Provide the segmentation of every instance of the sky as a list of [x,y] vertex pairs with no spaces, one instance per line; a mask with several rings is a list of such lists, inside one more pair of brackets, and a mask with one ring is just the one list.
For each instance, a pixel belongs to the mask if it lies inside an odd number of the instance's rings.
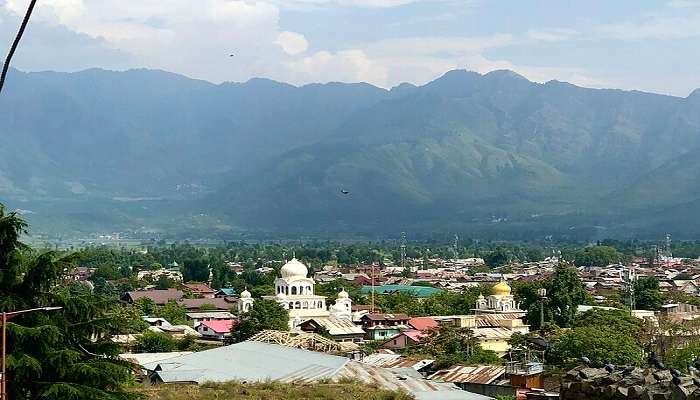
[[[700,0],[362,0],[40,0],[12,66],[25,71],[76,71],[95,67],[109,69],[150,68],[161,69],[217,83],[263,77],[299,85],[314,82],[367,82],[387,89],[403,82],[424,84],[455,68],[485,73],[497,69],[510,69],[534,81],[543,82],[555,79],[589,87],[635,89],[685,97],[700,85]],[[0,0],[0,45],[9,47],[29,0]]]

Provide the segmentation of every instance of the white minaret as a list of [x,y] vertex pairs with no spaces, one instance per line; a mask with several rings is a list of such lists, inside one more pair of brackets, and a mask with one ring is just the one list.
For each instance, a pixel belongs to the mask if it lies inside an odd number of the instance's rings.
[[238,311],[239,315],[248,312],[252,306],[254,301],[252,297],[250,292],[246,288],[241,294],[237,304],[238,306]]
[[340,319],[345,319],[352,320],[352,301],[350,298],[348,293],[343,289],[339,293],[334,305],[329,308],[330,314],[333,317]]

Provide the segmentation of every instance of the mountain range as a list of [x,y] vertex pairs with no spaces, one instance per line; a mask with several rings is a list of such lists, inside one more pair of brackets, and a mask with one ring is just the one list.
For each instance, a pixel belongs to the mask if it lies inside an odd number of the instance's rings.
[[552,237],[587,240],[604,237],[656,237],[667,232],[687,239],[700,234],[700,89],[685,98],[633,91],[584,88],[558,81],[536,84],[509,70],[483,74],[456,69],[422,86],[403,84],[388,90],[365,84],[312,84],[299,87],[264,79],[217,85],[158,70],[109,71],[94,69],[73,73],[11,71],[1,100],[0,201],[25,213],[36,233],[76,235],[116,231],[163,237],[301,237],[372,238],[392,236],[403,230],[426,236],[456,233],[473,237],[529,239]]

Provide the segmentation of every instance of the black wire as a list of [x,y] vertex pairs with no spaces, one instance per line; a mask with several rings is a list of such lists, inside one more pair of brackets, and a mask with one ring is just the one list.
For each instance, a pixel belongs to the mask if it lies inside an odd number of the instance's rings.
[[21,38],[29,21],[30,18],[37,0],[31,0],[19,30],[15,38],[11,48],[4,63],[2,73],[0,76],[0,94],[3,88],[6,77],[10,64],[10,62],[19,44]]

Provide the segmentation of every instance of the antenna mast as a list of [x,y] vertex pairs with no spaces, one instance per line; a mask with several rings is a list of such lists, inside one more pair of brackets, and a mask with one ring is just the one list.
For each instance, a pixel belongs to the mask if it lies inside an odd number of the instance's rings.
[[405,269],[406,248],[406,234],[405,232],[401,232],[401,243],[400,247],[401,255],[400,253],[401,261],[401,265],[402,269]]

